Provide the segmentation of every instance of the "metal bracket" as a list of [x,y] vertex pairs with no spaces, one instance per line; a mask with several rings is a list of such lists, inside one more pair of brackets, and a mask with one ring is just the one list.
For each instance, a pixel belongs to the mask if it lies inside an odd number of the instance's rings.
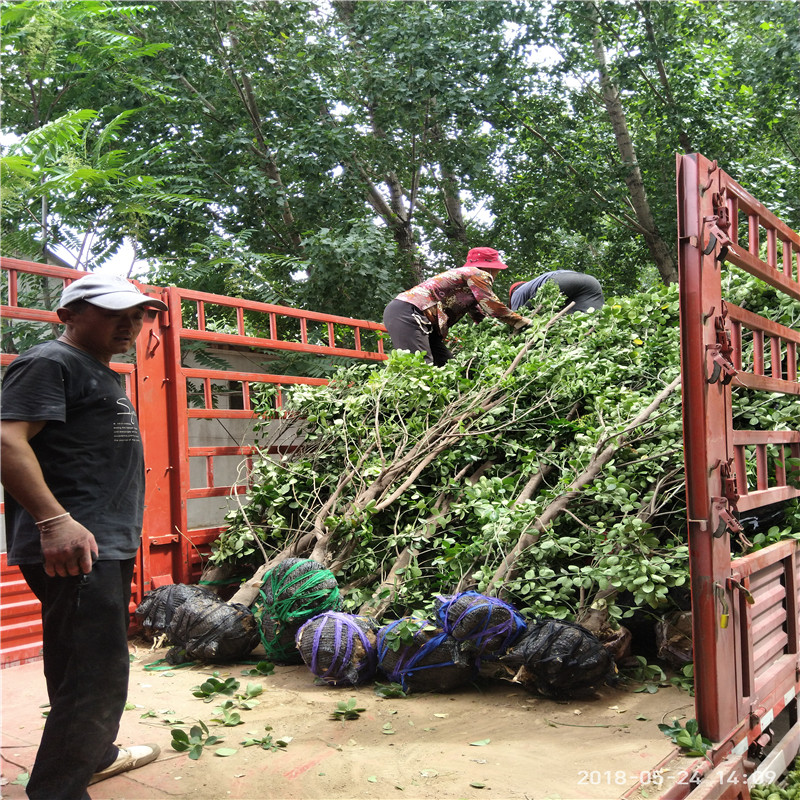
[[[708,228],[708,241],[703,250],[704,255],[712,254],[718,243],[721,247],[720,251],[715,260],[722,262],[726,259],[729,246],[732,242],[728,235],[731,223],[727,203],[726,190],[724,186],[721,191],[712,195],[712,205],[715,214],[703,218],[703,229]],[[701,232],[701,242],[705,240]]]
[[751,605],[755,603],[755,599],[747,587],[746,587],[738,580],[732,577],[727,579],[726,584],[728,589],[732,591],[737,590],[743,594],[747,603]]
[[706,350],[711,356],[711,365],[710,375],[707,379],[708,383],[712,384],[720,381],[721,385],[727,385],[738,372],[731,360],[733,349],[730,332],[726,325],[727,308],[723,300],[720,314],[714,317],[716,344],[706,345]]
[[723,496],[711,497],[712,529],[714,538],[720,538],[727,530],[734,534],[742,533],[744,529],[734,515],[739,496],[736,477],[731,467],[732,459],[725,462],[720,463],[718,467],[720,471]]
[[726,530],[732,533],[739,533],[743,531],[742,527],[731,511],[727,500],[723,497],[712,497],[712,525],[714,538],[719,538],[723,536]]

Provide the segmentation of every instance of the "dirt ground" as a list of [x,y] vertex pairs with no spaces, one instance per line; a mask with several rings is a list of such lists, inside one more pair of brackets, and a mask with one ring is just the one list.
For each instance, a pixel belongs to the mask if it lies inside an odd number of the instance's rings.
[[[128,710],[124,713],[119,743],[159,743],[163,753],[155,763],[95,785],[90,790],[93,800],[154,800],[189,796],[199,800],[362,800],[452,800],[486,798],[497,800],[604,800],[620,797],[642,777],[654,780],[643,796],[657,798],[654,770],[675,748],[656,726],[661,722],[694,717],[693,699],[673,686],[654,693],[635,692],[633,686],[604,687],[592,698],[560,703],[532,695],[520,686],[501,681],[485,681],[452,694],[419,694],[397,699],[379,699],[372,684],[356,689],[317,685],[306,666],[278,666],[270,677],[243,676],[252,665],[198,666],[152,671],[145,668],[165,654],[142,642],[131,644],[132,664]],[[17,800],[25,797],[23,786],[15,782],[31,767],[43,724],[42,707],[46,697],[40,662],[2,670],[2,797]],[[219,702],[205,703],[191,691],[216,671],[220,678],[235,677],[243,693],[249,682],[264,686],[257,707],[239,712],[244,724],[227,728],[211,722]],[[185,728],[202,720],[223,741],[205,749],[198,761],[170,748],[171,732],[179,719]],[[330,718],[338,703],[352,698],[364,710],[355,720],[337,721]],[[241,742],[270,734],[273,738],[292,737],[284,751],[273,752]],[[216,755],[218,748],[236,749],[230,756]]]

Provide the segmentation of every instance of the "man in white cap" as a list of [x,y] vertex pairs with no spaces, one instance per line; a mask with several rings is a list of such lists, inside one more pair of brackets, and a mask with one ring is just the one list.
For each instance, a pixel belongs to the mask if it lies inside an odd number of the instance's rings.
[[136,413],[110,363],[113,356],[129,351],[141,330],[147,308],[167,311],[165,302],[145,295],[124,278],[92,274],[65,286],[57,313],[65,328],[59,339],[35,346],[10,363],[3,383],[1,448],[9,565],[17,565],[42,605],[44,670],[51,707],[26,791],[30,800],[87,800],[87,785],[155,760],[160,753],[156,744],[121,748],[114,744],[127,695],[130,660],[127,639],[131,585],[136,553],[140,545],[144,495],[143,451]]
[[451,326],[467,313],[477,323],[488,316],[499,319],[516,331],[528,326],[531,321],[509,309],[495,294],[492,288],[493,281],[499,271],[508,267],[500,259],[498,251],[488,247],[470,249],[464,266],[445,271],[400,294],[388,304],[384,312],[383,319],[394,348],[426,353],[425,360],[436,366],[443,366],[453,355],[443,342]]

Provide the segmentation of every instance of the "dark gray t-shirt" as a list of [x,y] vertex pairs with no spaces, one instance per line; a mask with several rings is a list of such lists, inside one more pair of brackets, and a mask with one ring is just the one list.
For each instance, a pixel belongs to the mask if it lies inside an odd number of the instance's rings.
[[[119,375],[92,356],[63,342],[53,341],[34,347],[10,363],[3,382],[1,414],[3,420],[45,421],[46,425],[30,442],[44,474],[47,485],[66,510],[95,535],[101,561],[133,558],[140,544],[144,499],[144,468],[141,438],[135,411],[121,384]],[[31,516],[6,491],[5,504],[9,564],[42,563],[38,531]]]

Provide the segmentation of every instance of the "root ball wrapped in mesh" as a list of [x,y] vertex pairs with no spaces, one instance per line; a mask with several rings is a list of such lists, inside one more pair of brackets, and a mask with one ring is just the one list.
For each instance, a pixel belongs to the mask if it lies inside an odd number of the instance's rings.
[[471,663],[460,651],[458,641],[427,621],[410,617],[406,617],[388,624],[379,629],[377,636],[378,668],[391,682],[400,684],[405,692],[425,691],[445,692],[466,684],[474,677],[475,673]]
[[184,652],[187,660],[222,661],[235,661],[249,654],[259,641],[258,625],[252,612],[244,605],[226,603],[214,597],[194,597],[186,600],[176,611],[168,630],[169,640]]
[[616,675],[616,667],[609,653],[597,637],[578,624],[553,620],[538,620],[528,623],[527,633],[499,660],[515,672],[513,679],[529,689],[545,695],[558,697],[582,694],[594,686],[613,681]]
[[278,620],[300,624],[313,616],[328,610],[338,611],[341,606],[338,584],[332,572],[311,559],[287,558],[280,562],[266,574],[261,589],[263,604],[271,616]]
[[373,680],[377,666],[376,627],[373,621],[366,617],[330,611],[316,616],[304,623],[297,633],[296,646],[304,662],[315,676],[335,686],[353,686]]
[[215,598],[216,596],[210,589],[201,586],[182,584],[171,584],[156,588],[147,594],[134,612],[136,619],[141,623],[143,635],[147,638],[152,639],[167,632],[176,611],[187,599],[197,597]]
[[459,641],[466,643],[477,658],[495,658],[501,655],[523,635],[526,629],[526,621],[512,606],[498,598],[487,596],[474,591],[468,591],[448,597],[438,597],[436,601],[436,613],[439,626],[448,634]]
[[296,645],[296,636],[300,626],[290,621],[282,621],[271,616],[262,609],[255,612],[259,622],[259,628],[261,643],[269,660],[280,665],[290,665],[303,663],[303,659]]
[[300,626],[309,619],[328,610],[338,611],[341,606],[338,584],[333,573],[314,560],[297,558],[286,558],[266,574],[253,608],[259,623],[261,642],[269,659],[281,664],[293,664],[302,663],[302,659],[296,647],[295,639]]

